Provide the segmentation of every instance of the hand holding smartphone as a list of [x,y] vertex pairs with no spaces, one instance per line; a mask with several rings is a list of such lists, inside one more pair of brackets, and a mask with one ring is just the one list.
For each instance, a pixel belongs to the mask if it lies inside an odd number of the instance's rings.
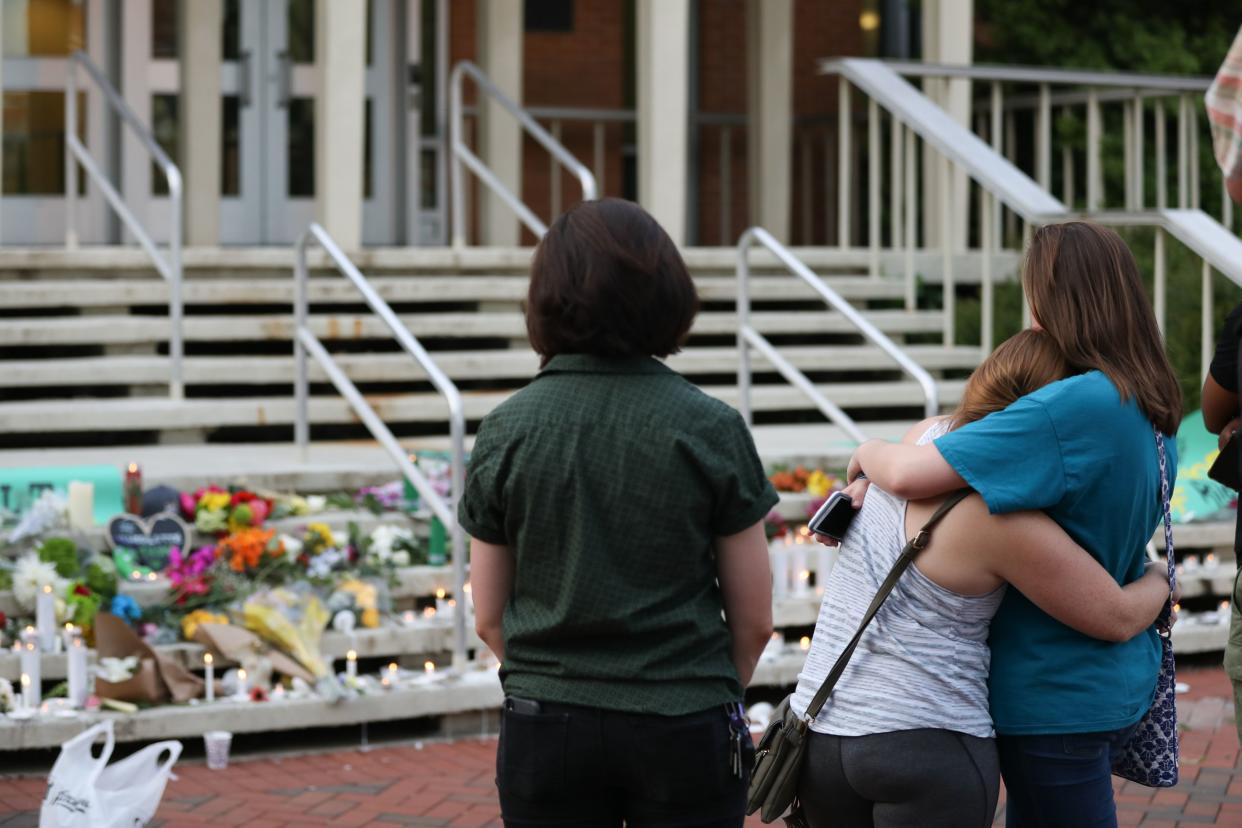
[[856,513],[852,500],[843,490],[833,493],[816,512],[807,525],[813,533],[831,538],[839,542],[844,538]]

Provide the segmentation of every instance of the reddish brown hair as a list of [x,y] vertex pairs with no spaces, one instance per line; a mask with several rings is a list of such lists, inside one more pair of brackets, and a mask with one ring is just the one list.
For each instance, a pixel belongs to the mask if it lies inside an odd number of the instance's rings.
[[1134,398],[1142,411],[1164,434],[1176,434],[1182,416],[1182,396],[1175,374],[1164,351],[1161,337],[1132,252],[1115,231],[1089,222],[1074,221],[1044,226],[1035,231],[1023,264],[1022,284],[1035,318],[1061,350],[1072,372],[1099,370],[1111,380],[1123,400]]
[[951,418],[951,427],[956,428],[1003,409],[1021,397],[1069,375],[1069,367],[1057,344],[1042,331],[1030,329],[1019,332],[1004,342],[978,366],[967,382],[960,405]]

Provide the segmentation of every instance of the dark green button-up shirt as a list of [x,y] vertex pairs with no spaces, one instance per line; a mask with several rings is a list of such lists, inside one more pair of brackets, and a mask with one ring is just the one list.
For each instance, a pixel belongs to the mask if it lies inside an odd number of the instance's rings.
[[505,691],[511,696],[634,712],[679,716],[742,698],[742,690],[732,660],[716,572],[713,538],[734,534],[762,520],[779,499],[764,475],[750,432],[736,411],[709,396],[653,358],[609,359],[580,355],[554,357],[534,381],[487,416],[479,429],[458,514],[462,527],[476,539],[509,547],[516,560],[514,583],[503,616]]

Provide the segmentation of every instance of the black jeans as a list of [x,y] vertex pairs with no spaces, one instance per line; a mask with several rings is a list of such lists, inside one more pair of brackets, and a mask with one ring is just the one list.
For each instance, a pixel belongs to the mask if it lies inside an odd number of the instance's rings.
[[797,793],[811,828],[987,828],[992,825],[999,793],[996,741],[938,729],[921,729],[851,737],[842,737],[811,732]]
[[508,701],[502,714],[496,778],[504,824],[512,828],[531,826],[580,826],[588,828],[700,826],[704,828],[742,828],[747,788],[754,751],[750,738],[743,738],[744,772],[739,779],[729,766],[732,734],[724,705],[688,715],[668,717],[547,703],[536,713],[514,711]]

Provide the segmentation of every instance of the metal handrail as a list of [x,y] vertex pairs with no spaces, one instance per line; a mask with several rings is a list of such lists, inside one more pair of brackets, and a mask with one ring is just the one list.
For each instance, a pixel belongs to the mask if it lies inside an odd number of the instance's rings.
[[[182,252],[183,188],[182,178],[178,168],[159,145],[151,132],[132,111],[116,89],[82,50],[69,55],[66,76],[65,105],[65,154],[66,248],[75,249],[78,244],[76,223],[77,203],[77,177],[75,173],[75,159],[85,170],[153,262],[157,271],[169,285],[169,317],[170,397],[179,400],[185,396],[182,370],[183,354]],[[166,177],[172,209],[169,221],[169,237],[167,257],[163,256],[152,238],[81,142],[77,135],[77,66],[86,71],[113,110],[132,131]]]
[[[465,600],[466,554],[465,536],[456,518],[456,506],[463,492],[465,469],[465,411],[459,390],[330,236],[318,223],[311,223],[295,244],[295,442],[305,453],[309,442],[309,383],[307,353],[313,356],[371,434],[390,456],[406,479],[414,486],[435,515],[451,534],[454,594],[459,602],[458,611],[454,613],[454,664],[464,666],[466,654]],[[313,241],[322,247],[341,274],[355,286],[373,312],[384,322],[402,348],[416,360],[448,404],[451,448],[451,496],[448,502],[439,494],[356,387],[308,327],[308,283],[307,247]]]
[[[1214,78],[1207,76],[1161,75],[1113,71],[1068,69],[1030,66],[976,64],[967,65],[927,63],[915,61],[890,61],[883,63],[900,75],[912,77],[959,78],[973,80],[1041,84],[1075,85],[1132,89],[1153,89],[1164,90],[1170,93],[1206,91]],[[822,72],[834,74],[837,70],[833,66],[840,58],[823,59],[820,64]]]
[[737,300],[739,368],[738,381],[740,410],[747,424],[753,420],[750,402],[751,372],[749,348],[753,347],[765,356],[789,382],[805,393],[829,419],[841,427],[855,440],[861,443],[867,439],[865,434],[843,410],[822,395],[806,375],[781,356],[774,346],[749,324],[750,307],[749,284],[749,251],[756,242],[765,247],[792,273],[804,281],[832,308],[840,313],[865,337],[877,345],[894,359],[902,369],[919,383],[923,390],[925,415],[929,417],[936,414],[939,406],[936,382],[927,371],[917,364],[888,337],[877,328],[762,227],[752,226],[741,235],[737,245],[738,296]]
[[453,68],[450,79],[450,112],[451,194],[453,218],[452,243],[455,247],[464,246],[466,237],[464,191],[462,164],[467,166],[512,209],[530,231],[540,238],[547,232],[547,227],[487,166],[482,160],[465,145],[463,138],[463,116],[462,83],[466,74],[475,81],[480,93],[490,96],[513,116],[527,133],[546,149],[580,181],[584,200],[593,200],[599,196],[594,175],[532,117],[495,85],[477,65],[469,61],[459,61]]

